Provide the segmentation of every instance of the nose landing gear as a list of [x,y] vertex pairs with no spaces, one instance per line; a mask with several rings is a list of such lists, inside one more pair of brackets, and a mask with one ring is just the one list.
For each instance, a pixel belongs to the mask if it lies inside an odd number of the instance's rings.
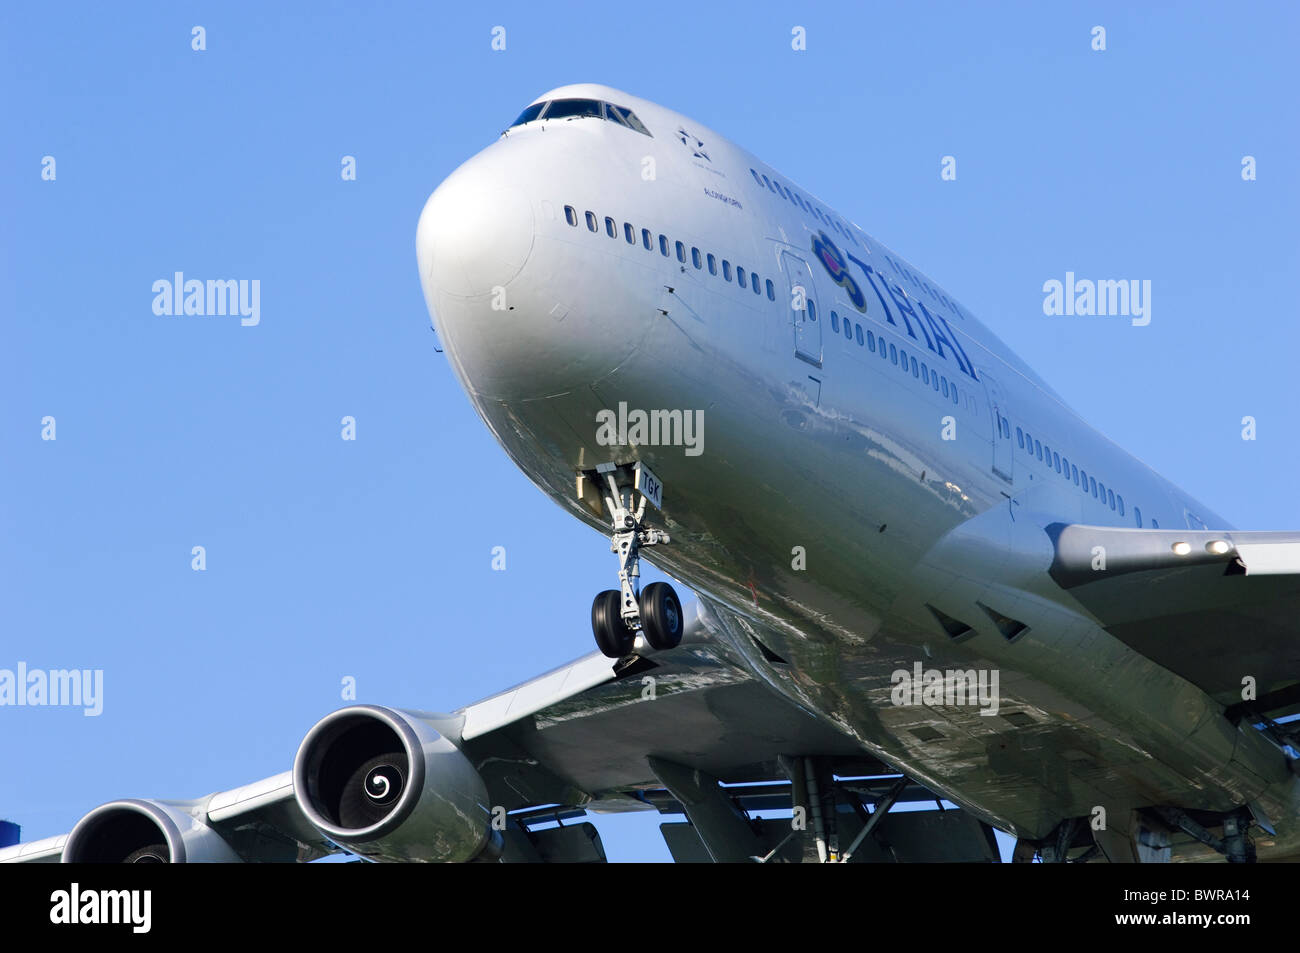
[[644,520],[647,501],[658,507],[662,504],[662,483],[640,462],[631,468],[608,463],[597,466],[595,479],[604,481],[603,503],[612,520],[611,551],[619,557],[621,590],[604,590],[595,597],[592,608],[592,628],[599,650],[610,658],[623,658],[631,653],[639,633],[654,650],[671,649],[680,643],[684,629],[684,618],[679,600],[671,585],[659,581],[640,589],[639,561],[641,548],[670,542],[669,535],[647,525]]

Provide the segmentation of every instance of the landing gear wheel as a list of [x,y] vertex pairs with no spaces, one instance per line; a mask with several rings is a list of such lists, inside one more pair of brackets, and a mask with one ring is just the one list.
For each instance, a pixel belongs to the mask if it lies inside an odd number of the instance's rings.
[[671,585],[663,582],[656,582],[644,587],[639,598],[639,607],[642,624],[642,631],[651,647],[657,650],[674,649],[680,643],[684,630],[684,620],[680,602]]
[[592,629],[599,649],[607,657],[618,659],[628,655],[632,650],[636,635],[627,628],[621,614],[621,593],[616,590],[606,590],[597,594],[592,605]]

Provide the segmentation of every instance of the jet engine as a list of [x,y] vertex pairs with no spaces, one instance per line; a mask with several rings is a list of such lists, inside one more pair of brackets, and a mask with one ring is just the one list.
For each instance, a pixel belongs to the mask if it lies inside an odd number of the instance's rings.
[[492,855],[501,845],[501,836],[492,830],[492,815],[485,783],[468,759],[437,727],[441,720],[432,715],[357,704],[327,715],[307,733],[295,758],[293,770],[294,794],[303,813],[328,839],[368,860],[394,862],[461,862]]
[[218,833],[188,812],[184,803],[136,799],[124,799],[110,802],[96,808],[82,818],[69,834],[62,852],[62,861],[66,863],[173,863],[240,862],[240,858]]

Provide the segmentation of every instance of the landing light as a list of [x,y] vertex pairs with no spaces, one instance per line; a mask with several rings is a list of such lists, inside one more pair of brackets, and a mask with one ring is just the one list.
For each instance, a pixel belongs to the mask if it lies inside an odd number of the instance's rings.
[[1206,550],[1212,554],[1221,555],[1228,553],[1231,548],[1230,544],[1222,540],[1214,540],[1206,543]]
[[1177,555],[1182,556],[1188,555],[1191,551],[1191,546],[1186,542],[1175,542],[1172,547],[1173,552]]

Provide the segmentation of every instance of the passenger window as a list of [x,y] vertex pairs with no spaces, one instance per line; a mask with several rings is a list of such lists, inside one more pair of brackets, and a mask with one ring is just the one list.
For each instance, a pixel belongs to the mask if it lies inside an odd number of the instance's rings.
[[1095,499],[1097,495],[1097,484],[1095,478],[1089,477],[1089,483],[1091,494]]
[[1053,462],[1056,472],[1061,473],[1061,459],[1058,452],[1053,452]]
[[900,347],[899,349],[900,363],[902,373],[906,374],[908,371],[908,356],[904,348]]
[[1153,517],[1151,521],[1153,530],[1159,528],[1158,520]]
[[923,384],[928,386],[929,382],[929,372],[926,364],[923,361],[920,366]]
[[605,217],[605,224],[607,235],[612,238],[616,238],[616,226],[614,220],[610,217]]
[[846,319],[844,323],[843,331],[846,338],[851,340],[852,336],[852,331],[851,322]]
[[631,224],[624,222],[624,234],[626,242],[634,245],[636,242],[635,230]]
[[772,301],[776,300],[775,292],[773,283],[770,279],[766,279],[766,291],[768,299]]
[[1080,475],[1077,466],[1071,465],[1071,477],[1076,487],[1079,483]]
[[647,250],[653,250],[653,241],[652,236],[649,230],[642,228],[642,239],[643,247]]
[[741,288],[746,287],[746,273],[744,267],[737,266],[736,270],[737,278],[737,282]]
[[691,251],[691,257],[693,266],[697,269],[702,269],[702,255],[697,247],[692,246]]
[[806,302],[806,308],[810,321],[817,321],[817,312],[815,302],[809,297]]
[[1112,510],[1116,510],[1116,500],[1115,495],[1113,489],[1107,491],[1107,495],[1109,506]]
[[1089,479],[1084,469],[1080,469],[1079,473],[1082,491],[1086,494],[1088,493]]
[[761,295],[761,286],[759,277],[755,274],[751,272],[750,281],[752,290],[755,295]]
[[571,226],[577,226],[577,219],[576,210],[571,206],[565,205],[565,214],[566,222]]
[[1134,508],[1136,524],[1138,528],[1142,528],[1143,524],[1140,508],[1136,506]]
[[898,363],[897,352],[896,346],[891,342],[889,346],[890,359],[892,363],[896,364]]
[[598,232],[598,225],[597,218],[593,212],[587,211],[585,215],[588,227],[591,232]]
[[1021,427],[1017,426],[1016,431],[1018,446],[1023,449],[1024,447],[1024,435]]
[[855,324],[855,330],[856,342],[861,347],[864,343],[863,330],[861,324]]
[[952,386],[951,391],[952,402],[956,405],[959,404],[958,395],[958,389],[954,382]]
[[723,275],[725,281],[730,282],[733,280],[732,269],[730,262],[724,259],[722,262]]
[[685,245],[680,241],[675,242],[676,256],[679,262],[685,263],[686,261]]
[[942,392],[944,397],[947,398],[949,397],[949,391],[948,382],[946,381],[946,377],[941,376]]
[[750,171],[756,182],[762,188],[763,182],[759,175],[755,170],[751,168]]
[[1043,458],[1042,451],[1042,447],[1041,443],[1037,440],[1035,440],[1035,451],[1037,459],[1041,461]]
[[910,360],[912,375],[915,378],[919,377],[919,367],[916,358],[913,356]]
[[867,343],[868,350],[874,353],[876,349],[875,344],[875,337],[872,331],[869,328],[866,333]]
[[831,326],[833,332],[838,333],[840,329],[839,326],[839,318],[837,313],[832,309],[831,316]]
[[763,182],[767,188],[774,190],[768,177],[763,173],[762,178]]
[[1125,509],[1123,501],[1122,495],[1117,495],[1116,498],[1118,506],[1118,512],[1122,517],[1125,513]]
[[1106,502],[1106,489],[1103,482],[1098,481],[1098,487],[1099,499],[1104,506]]
[[933,390],[937,393],[940,389],[940,383],[941,375],[937,372],[932,372],[931,377],[931,385]]
[[659,236],[659,246],[661,253],[665,258],[670,256],[668,240],[665,235],[661,234]]
[[717,261],[716,257],[711,253],[707,253],[707,264],[709,273],[716,276],[718,274]]

